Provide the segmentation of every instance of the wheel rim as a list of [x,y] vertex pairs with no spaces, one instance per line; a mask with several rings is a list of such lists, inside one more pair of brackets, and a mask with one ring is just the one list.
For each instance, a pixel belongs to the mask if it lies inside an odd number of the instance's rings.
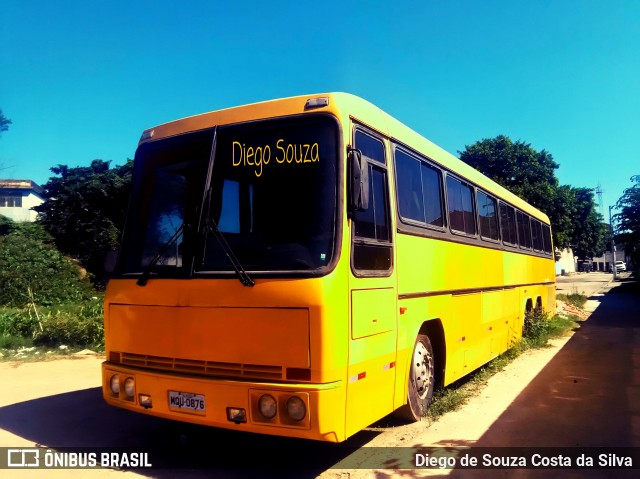
[[427,349],[423,343],[419,341],[414,349],[412,367],[412,375],[415,388],[420,399],[424,399],[428,394],[431,384],[432,359]]

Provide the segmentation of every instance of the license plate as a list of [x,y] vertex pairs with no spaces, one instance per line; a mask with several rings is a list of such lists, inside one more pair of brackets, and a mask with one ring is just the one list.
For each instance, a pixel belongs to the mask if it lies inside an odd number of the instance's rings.
[[204,414],[206,410],[205,396],[199,394],[174,391],[169,391],[169,408],[173,410],[188,412],[192,412]]

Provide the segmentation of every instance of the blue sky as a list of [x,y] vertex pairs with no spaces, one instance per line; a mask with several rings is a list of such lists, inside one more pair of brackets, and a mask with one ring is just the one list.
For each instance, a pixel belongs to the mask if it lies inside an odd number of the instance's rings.
[[132,157],[143,129],[174,119],[231,106],[285,96],[330,91],[346,91],[365,98],[454,154],[479,140],[503,134],[549,152],[560,165],[557,174],[562,184],[604,188],[603,212],[621,196],[634,174],[640,174],[640,158],[636,144],[640,128],[640,1],[459,0],[374,2],[336,1],[314,2],[220,1],[58,1],[0,0],[0,107],[13,124],[0,138],[0,178],[29,178],[43,185],[51,175],[49,168],[58,164],[86,165],[98,157],[117,165]]

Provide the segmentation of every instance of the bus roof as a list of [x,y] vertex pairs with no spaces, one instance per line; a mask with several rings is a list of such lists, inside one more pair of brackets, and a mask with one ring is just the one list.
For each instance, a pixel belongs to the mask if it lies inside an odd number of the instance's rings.
[[[210,128],[214,126],[238,123],[254,120],[321,112],[330,113],[341,119],[344,125],[351,118],[405,145],[459,176],[506,201],[547,224],[550,220],[546,215],[503,187],[413,130],[375,105],[357,96],[347,93],[333,92],[298,96],[278,99],[228,108],[184,118],[170,122],[145,130],[139,144],[192,131]],[[323,101],[319,105],[309,105],[307,101],[320,98],[328,98],[326,106]]]

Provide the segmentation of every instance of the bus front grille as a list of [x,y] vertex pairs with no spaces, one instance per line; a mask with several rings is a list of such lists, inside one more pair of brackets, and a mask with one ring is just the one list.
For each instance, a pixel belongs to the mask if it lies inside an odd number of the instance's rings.
[[144,355],[123,352],[119,355],[121,364],[145,368],[216,377],[224,377],[248,379],[283,380],[283,368],[280,366],[260,365],[222,362],[206,361]]

